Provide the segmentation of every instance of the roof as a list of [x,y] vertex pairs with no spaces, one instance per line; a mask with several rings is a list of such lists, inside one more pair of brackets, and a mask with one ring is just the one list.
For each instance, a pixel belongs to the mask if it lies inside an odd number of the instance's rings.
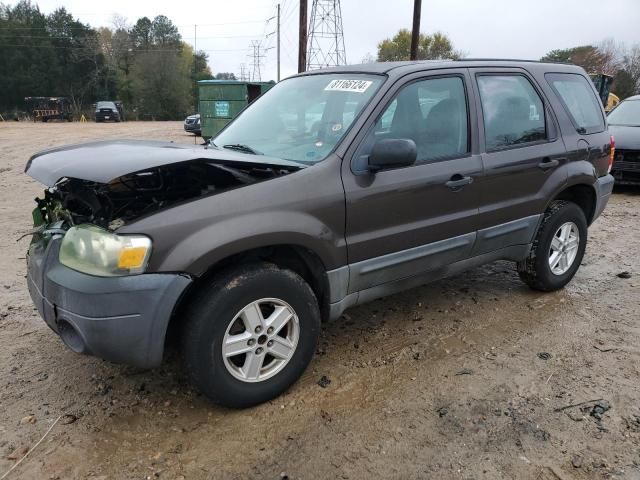
[[426,60],[408,61],[378,62],[341,66],[301,73],[300,75],[306,75],[320,73],[370,73],[375,74],[406,73],[415,70],[474,67],[493,66],[507,66],[511,67],[526,66],[530,67],[534,65],[545,68],[551,67],[561,70],[568,69],[572,70],[579,68],[574,65],[563,63],[540,62],[533,60],[511,59],[496,59],[482,58],[480,59],[468,58],[457,60]]
[[635,95],[633,96],[628,97],[623,101],[628,101],[633,100],[631,101],[636,101],[640,100],[640,95]]

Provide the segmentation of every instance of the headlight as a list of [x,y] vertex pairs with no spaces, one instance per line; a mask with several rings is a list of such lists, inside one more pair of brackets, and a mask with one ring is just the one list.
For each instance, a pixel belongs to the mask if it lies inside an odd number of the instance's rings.
[[59,259],[62,264],[75,270],[92,275],[107,277],[139,274],[145,271],[151,252],[151,241],[148,237],[140,235],[117,235],[92,225],[80,225],[69,229],[63,239],[59,254]]

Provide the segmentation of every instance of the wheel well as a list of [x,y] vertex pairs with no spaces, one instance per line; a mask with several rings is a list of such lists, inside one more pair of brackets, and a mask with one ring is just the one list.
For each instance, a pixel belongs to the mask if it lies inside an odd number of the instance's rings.
[[204,275],[195,279],[176,307],[169,324],[166,339],[167,343],[177,336],[176,327],[180,322],[184,308],[207,280],[221,271],[242,264],[265,262],[273,263],[281,268],[291,270],[298,274],[308,283],[318,300],[322,321],[327,320],[329,316],[329,286],[325,267],[320,258],[313,252],[303,247],[295,245],[278,245],[274,246],[263,247],[239,253],[226,258],[211,266]]
[[591,224],[595,212],[596,204],[596,194],[592,186],[580,184],[569,187],[556,196],[554,200],[565,200],[570,201],[578,205],[583,210],[588,224]]

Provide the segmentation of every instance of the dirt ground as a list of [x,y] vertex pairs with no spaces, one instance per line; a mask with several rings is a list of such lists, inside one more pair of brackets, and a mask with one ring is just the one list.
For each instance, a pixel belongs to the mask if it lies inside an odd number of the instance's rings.
[[[63,415],[43,441],[7,478],[68,479],[170,479],[391,478],[414,479],[533,479],[640,478],[640,189],[616,192],[603,216],[592,226],[586,256],[576,278],[565,290],[547,295],[528,290],[519,280],[512,264],[500,262],[350,310],[340,320],[324,326],[317,354],[303,378],[282,397],[253,409],[233,411],[213,406],[189,387],[174,352],[159,370],[142,371],[71,353],[43,323],[31,303],[25,283],[25,253],[29,239],[17,240],[30,226],[30,210],[42,187],[22,173],[30,154],[50,146],[102,138],[131,137],[194,142],[177,121],[168,123],[82,124],[0,124],[0,430],[0,477]],[[324,388],[317,383],[323,375],[331,381]],[[617,277],[626,270],[631,278]]]

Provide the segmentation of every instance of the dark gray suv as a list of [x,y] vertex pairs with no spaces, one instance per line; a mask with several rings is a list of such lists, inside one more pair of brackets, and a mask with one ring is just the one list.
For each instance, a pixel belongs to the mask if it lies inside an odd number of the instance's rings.
[[569,283],[579,267],[587,243],[587,228],[604,209],[614,184],[610,171],[614,154],[604,112],[588,75],[576,66],[517,61],[472,60],[367,64],[306,73],[281,82],[248,107],[207,146],[125,141],[100,142],[59,148],[37,154],[28,161],[26,173],[48,186],[34,211],[35,234],[28,253],[28,287],[41,316],[72,350],[142,367],[159,365],[168,340],[178,339],[186,369],[196,386],[214,402],[241,408],[266,401],[283,392],[302,374],[314,353],[322,319],[338,319],[346,308],[497,260],[513,260],[523,281],[539,291],[554,291]]

